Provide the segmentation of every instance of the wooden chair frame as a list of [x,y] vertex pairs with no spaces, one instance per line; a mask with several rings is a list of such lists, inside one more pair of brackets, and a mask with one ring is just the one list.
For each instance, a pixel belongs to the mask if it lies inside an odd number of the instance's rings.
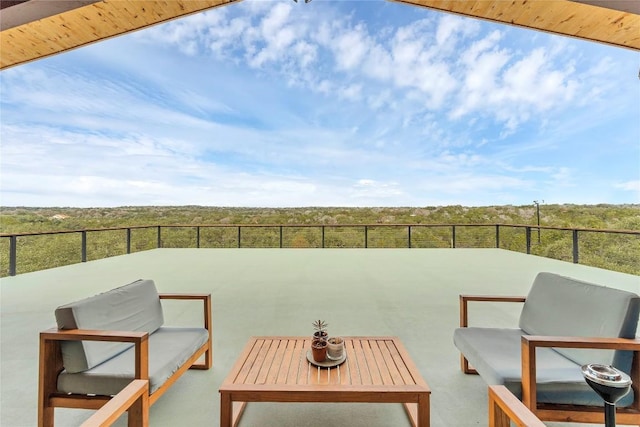
[[[112,396],[68,394],[57,391],[57,377],[63,369],[61,342],[71,340],[105,341],[129,342],[134,344],[135,352],[135,379],[149,380],[148,366],[149,362],[148,339],[149,335],[145,332],[95,330],[86,330],[80,329],[62,330],[55,328],[40,332],[38,419],[38,427],[54,427],[54,407],[99,409],[112,399]],[[165,383],[154,392],[145,398],[147,408],[154,404],[169,388],[184,373],[189,369],[211,369],[213,362],[211,294],[159,294],[160,299],[187,300],[199,300],[203,301],[204,328],[208,330],[209,338]],[[144,417],[133,414],[128,421],[130,427],[144,425],[139,423]],[[203,355],[205,360],[201,363],[196,363]]]
[[148,419],[149,409],[148,401],[149,389],[149,382],[146,380],[134,380],[104,405],[80,426],[83,427],[110,427],[124,412],[128,412],[129,424],[133,423],[138,426],[147,427],[149,423]]
[[[540,419],[546,421],[593,423],[604,423],[604,409],[599,406],[573,405],[538,403],[536,399],[536,347],[623,350],[633,351],[633,359],[631,372],[632,386],[634,393],[634,400],[631,406],[624,408],[617,408],[616,415],[617,424],[634,425],[640,425],[640,339],[589,337],[535,336],[523,335],[521,349],[522,373],[522,402],[528,408]],[[460,327],[468,327],[468,301],[507,302],[524,302],[526,297],[518,296],[494,296],[460,295]],[[477,374],[476,370],[469,366],[467,359],[461,353],[461,370],[467,374]]]
[[545,424],[538,418],[514,395],[503,385],[490,385],[488,388],[489,422],[488,427],[511,427],[511,420],[518,427],[545,427]]

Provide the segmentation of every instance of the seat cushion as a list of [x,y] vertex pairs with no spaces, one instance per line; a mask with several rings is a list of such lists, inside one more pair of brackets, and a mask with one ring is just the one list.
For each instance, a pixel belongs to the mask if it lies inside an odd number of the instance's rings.
[[[150,393],[154,392],[194,354],[196,350],[206,343],[209,337],[208,331],[203,328],[178,328],[162,327],[150,335],[148,342]],[[125,387],[135,376],[135,357],[134,348],[132,347],[101,364],[83,372],[71,373],[65,370],[58,376],[58,390],[67,393],[107,395],[115,395]]]
[[[597,285],[551,273],[542,272],[538,274],[524,304],[519,323],[519,327],[530,335],[626,338],[635,338],[640,310],[640,297],[633,293]],[[590,363],[613,364],[629,373],[632,356],[631,352],[584,349],[558,349],[557,351],[581,365]]]
[[[521,379],[522,375],[521,360],[521,338],[523,331],[519,329],[483,328],[457,328],[454,333],[454,342],[456,346],[489,385],[504,385],[513,393],[521,399],[522,393]],[[603,405],[602,400],[586,383],[581,372],[581,366],[550,348],[538,348],[536,352],[537,382],[537,398],[539,402],[584,405]],[[629,406],[633,399],[632,392],[619,402],[617,406]]]
[[[163,325],[163,313],[158,293],[153,280],[139,280],[127,285],[72,303],[58,307],[55,311],[56,321],[59,329],[84,329],[145,332],[152,333]],[[131,347],[131,343],[83,341],[63,341],[62,346],[63,365],[68,372],[81,372],[96,366]]]

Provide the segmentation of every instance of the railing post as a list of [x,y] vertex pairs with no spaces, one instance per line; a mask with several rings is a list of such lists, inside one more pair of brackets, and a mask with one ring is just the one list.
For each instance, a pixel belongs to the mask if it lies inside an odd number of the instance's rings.
[[364,247],[367,248],[368,248],[368,226],[365,225],[364,230]]
[[279,227],[279,246],[282,250],[283,246],[283,227],[281,224]]
[[126,253],[129,254],[131,253],[131,230],[132,229],[128,228],[126,230]]
[[452,248],[456,248],[456,227],[454,224],[452,227]]
[[496,229],[496,234],[495,232],[496,240],[496,248],[500,248],[500,234],[499,236],[500,229],[500,225],[498,224],[497,223],[495,227]]
[[200,248],[200,226],[196,226],[196,248]]
[[325,227],[326,226],[322,225],[321,230],[321,246],[324,250],[325,246]]
[[161,248],[161,226],[158,226],[157,229],[157,248]]
[[531,254],[531,227],[527,226],[526,228],[525,226],[526,234],[526,252],[527,254]]
[[10,236],[9,265],[9,276],[16,276],[17,254],[17,236]]
[[81,262],[86,262],[87,260],[87,232],[82,230],[81,235]]
[[238,226],[237,241],[238,239],[237,247],[240,248],[241,248],[241,226]]
[[412,248],[411,233],[411,226],[408,226],[408,248]]
[[574,229],[573,232],[573,263],[578,264],[579,262],[579,247],[578,234],[578,230]]

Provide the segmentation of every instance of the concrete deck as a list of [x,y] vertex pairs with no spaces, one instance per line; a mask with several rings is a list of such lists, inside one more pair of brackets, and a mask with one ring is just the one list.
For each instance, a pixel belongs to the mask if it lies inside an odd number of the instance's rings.
[[[10,427],[35,426],[37,418],[38,332],[55,325],[53,311],[59,305],[104,291],[140,278],[154,278],[160,292],[212,292],[213,299],[214,339],[214,368],[210,371],[189,371],[150,409],[151,426],[216,426],[219,421],[219,387],[251,335],[307,335],[312,333],[312,321],[319,318],[328,322],[330,335],[392,335],[400,337],[432,391],[431,422],[434,427],[487,425],[487,387],[480,377],[463,375],[459,369],[459,356],[452,342],[453,331],[458,325],[458,293],[525,295],[538,271],[550,271],[613,287],[640,293],[640,277],[498,249],[159,249],[4,278],[0,282],[1,310],[0,360],[1,366],[0,425]],[[409,425],[400,404],[249,404],[240,426],[335,426],[368,427]],[[516,303],[473,306],[470,322],[476,325],[516,327],[520,307]],[[197,323],[200,311],[188,302],[172,302],[165,306],[166,324],[185,325]],[[77,426],[90,415],[91,411],[56,409],[56,426]],[[127,425],[123,419],[117,425]]]

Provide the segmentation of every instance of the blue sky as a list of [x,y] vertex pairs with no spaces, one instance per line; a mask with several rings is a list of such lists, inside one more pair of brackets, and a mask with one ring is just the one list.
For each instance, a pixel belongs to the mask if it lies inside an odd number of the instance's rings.
[[640,54],[634,51],[456,16],[385,1],[247,1],[219,8],[0,72],[0,205],[100,207],[132,205],[188,205],[280,207],[301,206],[402,206],[531,204],[534,199],[552,203],[640,203]]

